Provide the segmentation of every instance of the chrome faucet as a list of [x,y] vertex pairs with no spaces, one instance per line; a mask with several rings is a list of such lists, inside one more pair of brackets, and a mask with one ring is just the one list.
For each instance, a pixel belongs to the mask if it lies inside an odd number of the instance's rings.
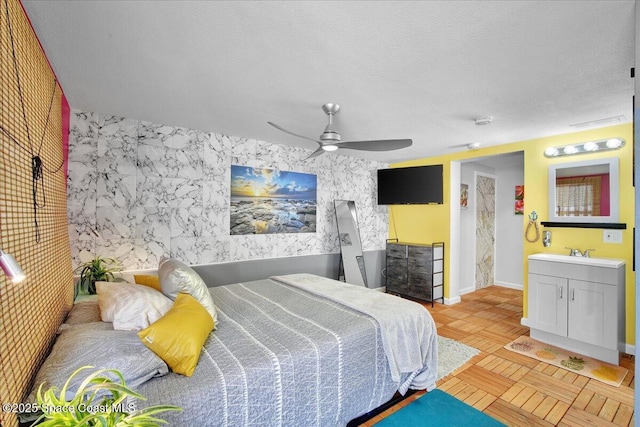
[[569,254],[570,256],[583,257],[589,258],[590,256],[590,252],[595,251],[595,249],[588,249],[584,251],[584,253],[579,250],[580,249],[569,248],[571,247],[566,247],[564,248],[569,249],[570,253]]
[[566,247],[564,248],[569,249],[570,252],[569,255],[572,256],[580,257],[583,256],[583,255],[579,249],[569,248],[571,247]]

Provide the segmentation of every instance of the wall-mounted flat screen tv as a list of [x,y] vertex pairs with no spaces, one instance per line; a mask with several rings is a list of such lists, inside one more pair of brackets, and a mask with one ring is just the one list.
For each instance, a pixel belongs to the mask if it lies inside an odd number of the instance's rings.
[[406,204],[443,204],[443,165],[431,165],[425,166],[385,169],[378,170],[378,204],[383,205]]

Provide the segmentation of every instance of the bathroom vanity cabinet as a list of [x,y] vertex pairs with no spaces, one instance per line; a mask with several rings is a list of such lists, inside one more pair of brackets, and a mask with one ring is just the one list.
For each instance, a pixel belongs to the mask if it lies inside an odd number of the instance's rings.
[[624,350],[625,336],[625,316],[624,301],[625,279],[625,261],[615,259],[587,258],[550,254],[535,254],[528,257],[528,317],[526,322],[530,329],[531,338],[611,363],[619,364],[619,351]]

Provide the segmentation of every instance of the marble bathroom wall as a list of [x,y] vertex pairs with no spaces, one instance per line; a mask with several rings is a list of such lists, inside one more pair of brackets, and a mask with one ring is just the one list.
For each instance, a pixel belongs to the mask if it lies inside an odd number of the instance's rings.
[[481,289],[495,284],[495,249],[496,217],[496,205],[495,201],[496,189],[496,179],[491,176],[487,176],[476,173],[476,187],[475,191],[476,207],[476,260],[475,285],[476,289]]
[[[388,223],[387,207],[376,205],[376,170],[389,165],[334,153],[303,161],[312,151],[273,143],[117,117],[96,113],[72,110],[69,143],[68,213],[69,229],[74,267],[97,256],[118,258],[126,269],[155,269],[161,256],[168,255],[193,265],[266,258],[340,252],[333,203],[335,199],[355,200],[364,250],[384,249]],[[317,233],[230,236],[229,232],[230,170],[232,164],[316,174],[318,184]]]

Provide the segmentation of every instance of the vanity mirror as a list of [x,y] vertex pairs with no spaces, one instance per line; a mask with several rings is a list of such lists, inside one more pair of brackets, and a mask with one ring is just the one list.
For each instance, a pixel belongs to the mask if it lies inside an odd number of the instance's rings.
[[619,162],[617,157],[557,164],[549,166],[549,222],[542,224],[548,226],[563,226],[613,228],[621,228],[612,224],[619,222]]

